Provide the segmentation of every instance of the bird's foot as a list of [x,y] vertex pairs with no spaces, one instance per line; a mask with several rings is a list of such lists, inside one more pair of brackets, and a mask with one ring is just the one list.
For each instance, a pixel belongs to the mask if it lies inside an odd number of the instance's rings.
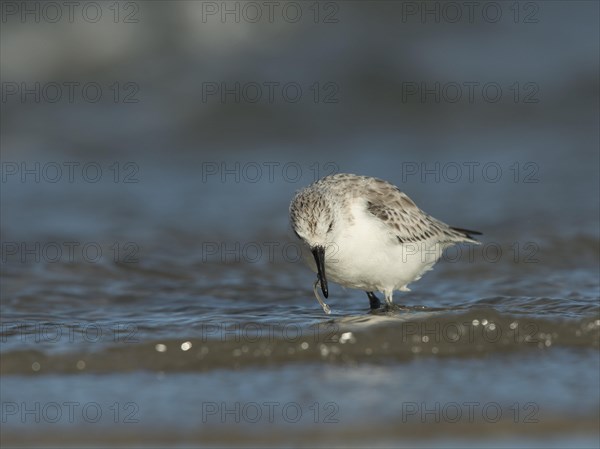
[[381,302],[373,292],[366,292],[369,299],[370,307],[370,313],[375,314],[383,314],[397,312],[405,312],[409,309],[405,306],[396,304],[390,301],[386,300],[383,305]]
[[408,312],[410,310],[408,306],[392,303],[387,303],[385,306],[385,310],[390,313]]

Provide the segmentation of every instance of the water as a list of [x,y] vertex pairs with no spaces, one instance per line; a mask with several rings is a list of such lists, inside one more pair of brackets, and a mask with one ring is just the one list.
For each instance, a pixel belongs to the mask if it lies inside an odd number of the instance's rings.
[[[339,23],[328,27],[307,22],[265,24],[197,22],[199,3],[183,2],[172,6],[157,2],[140,4],[140,24],[56,25],[10,22],[2,27],[2,80],[93,80],[105,87],[105,98],[97,103],[2,102],[2,173],[1,360],[2,444],[33,446],[147,446],[598,447],[600,410],[600,253],[598,173],[598,6],[594,3],[539,2],[539,23],[426,24],[397,21],[400,3],[340,3]],[[423,210],[452,225],[482,231],[481,246],[455,247],[407,293],[396,293],[397,308],[385,313],[370,313],[366,294],[330,284],[330,316],[325,315],[311,292],[315,276],[303,265],[287,223],[287,207],[295,191],[329,172],[351,172],[381,177],[399,185]],[[339,103],[314,103],[312,96],[297,103],[202,102],[202,81],[299,81],[309,93],[312,83],[336,82]],[[537,84],[537,103],[514,102],[510,95],[499,102],[402,102],[402,81],[498,82],[508,93],[513,82]],[[139,103],[113,103],[109,87],[114,80],[137,82]],[[19,59],[18,54],[38,51],[22,35],[58,45],[52,58]],[[106,38],[93,50],[82,36],[96,33]],[[77,58],[58,44],[71,41]],[[21,162],[38,174],[21,176]],[[97,182],[89,182],[96,166],[103,170]],[[50,182],[57,164],[63,171],[57,182]],[[78,163],[70,181],[68,163]]]

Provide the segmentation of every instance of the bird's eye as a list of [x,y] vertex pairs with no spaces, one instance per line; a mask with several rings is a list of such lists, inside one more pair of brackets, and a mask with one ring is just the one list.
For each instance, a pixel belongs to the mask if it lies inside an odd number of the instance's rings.
[[333,220],[330,224],[327,232],[331,232],[333,227]]

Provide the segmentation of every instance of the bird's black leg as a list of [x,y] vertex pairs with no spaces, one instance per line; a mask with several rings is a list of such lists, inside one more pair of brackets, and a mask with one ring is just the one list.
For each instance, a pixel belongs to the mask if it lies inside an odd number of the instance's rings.
[[376,295],[372,292],[368,291],[366,293],[369,299],[370,305],[371,310],[377,309],[381,307],[381,305],[380,301]]

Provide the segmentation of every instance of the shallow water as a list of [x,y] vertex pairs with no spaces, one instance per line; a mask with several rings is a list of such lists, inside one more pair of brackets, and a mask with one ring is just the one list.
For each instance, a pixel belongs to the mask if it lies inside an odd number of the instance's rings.
[[[570,434],[569,441],[593,446],[596,436],[600,390],[598,385],[600,333],[597,274],[593,271],[597,252],[590,246],[568,261],[541,247],[538,256],[546,264],[515,263],[513,259],[442,262],[407,293],[395,295],[400,307],[376,313],[369,312],[366,294],[333,286],[330,296],[331,316],[325,316],[312,293],[313,274],[301,263],[200,263],[192,254],[180,260],[173,245],[156,260],[146,256],[135,263],[8,264],[4,265],[2,327],[2,392],[5,441],[36,444],[36,435],[64,444],[77,444],[85,434],[107,444],[155,443],[293,445],[333,444],[351,438],[355,445],[445,444],[466,439],[474,445],[503,440],[505,434],[519,435],[519,443],[546,444],[548,436]],[[18,436],[20,428],[28,428],[27,439]],[[438,444],[430,432],[445,436]],[[102,433],[103,428],[111,428],[110,437]],[[181,254],[190,248],[182,244]]]
[[[116,80],[138,82],[140,103],[2,102],[0,393],[3,445],[30,446],[154,446],[597,447],[600,439],[600,211],[598,133],[598,3],[536,2],[541,12],[537,23],[424,24],[393,20],[401,2],[340,2],[340,23],[321,28],[307,22],[259,27],[246,24],[197,23],[195,2],[139,4],[145,20],[129,28],[2,24],[2,79],[86,80],[101,67],[97,80],[105,87]],[[330,172],[350,172],[381,177],[401,187],[423,210],[454,226],[482,231],[481,245],[450,248],[439,263],[406,293],[396,292],[394,309],[371,313],[365,293],[330,284],[331,315],[325,315],[311,292],[315,276],[303,263],[287,222],[287,206],[296,190]],[[201,103],[201,80],[296,81],[306,87],[333,80],[341,87],[339,103]],[[400,102],[402,81],[499,82],[507,91],[514,82],[537,82],[540,102],[437,102]],[[92,183],[79,171],[50,183],[51,168],[74,162],[101,166],[102,178]],[[56,45],[54,58],[20,58],[38,48],[19,37],[32,34]],[[90,50],[81,35],[100,33],[99,49]],[[23,163],[40,174],[9,175]]]

